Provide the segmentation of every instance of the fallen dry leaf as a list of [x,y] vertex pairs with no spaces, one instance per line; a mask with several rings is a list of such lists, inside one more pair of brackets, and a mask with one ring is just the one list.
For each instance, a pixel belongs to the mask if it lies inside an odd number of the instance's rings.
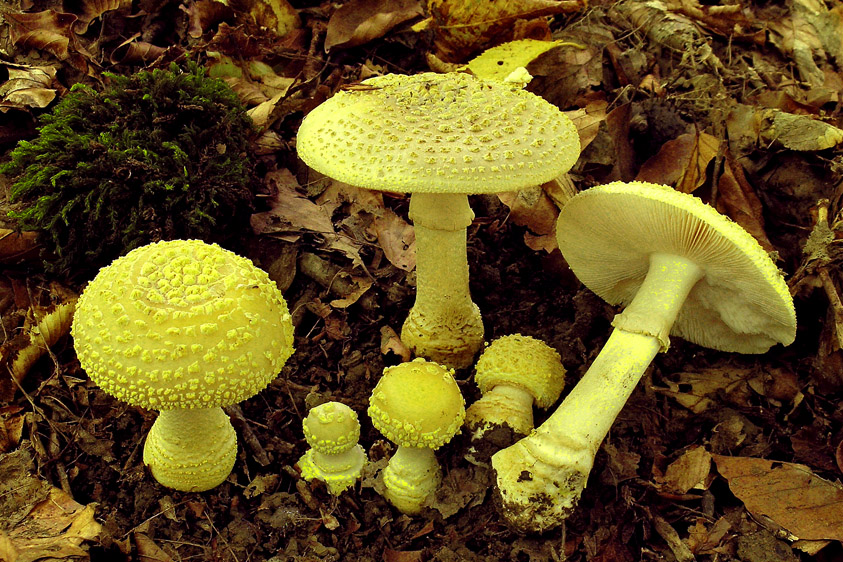
[[407,21],[423,15],[423,8],[420,0],[350,0],[335,11],[328,22],[324,44],[326,53],[337,47],[348,48],[364,44],[383,36],[393,28]]
[[437,56],[444,61],[453,62],[461,62],[478,51],[491,45],[518,38],[513,36],[513,28],[516,21],[520,20],[541,18],[555,14],[576,12],[585,8],[586,4],[585,0],[511,0],[504,2],[467,2],[463,0],[427,0],[427,11],[431,16],[428,27],[433,33]]
[[722,390],[732,402],[743,405],[750,394],[749,380],[760,375],[749,369],[730,368],[724,369],[713,368],[698,372],[681,372],[675,375],[676,381],[662,379],[669,389],[655,387],[656,391],[673,398],[681,405],[696,413],[702,413],[715,402],[706,397]]
[[172,558],[156,544],[153,540],[143,533],[135,532],[133,536],[137,553],[138,562],[174,562]]
[[707,520],[702,518],[697,519],[696,523],[689,528],[688,546],[693,554],[713,554],[725,536],[727,532],[731,529],[731,525],[725,517],[722,517],[709,527],[706,526]]
[[4,17],[10,24],[10,38],[12,43],[30,48],[49,52],[61,60],[67,59],[69,55],[68,48],[70,43],[73,25],[77,20],[77,16],[73,14],[58,12],[54,10],[45,10],[38,12],[4,12]]
[[690,489],[704,487],[710,472],[711,462],[711,454],[703,447],[698,446],[688,450],[668,466],[663,476],[657,478],[657,483],[663,491],[676,494],[686,494]]
[[717,198],[714,205],[718,211],[728,216],[752,235],[767,252],[774,252],[774,247],[767,237],[764,227],[763,207],[753,188],[746,179],[742,167],[738,161],[727,151],[725,155],[722,172],[718,180]]
[[838,484],[818,477],[805,465],[781,462],[759,458],[713,455],[718,471],[727,481],[731,490],[753,515],[764,515],[799,539],[814,540],[843,540],[843,488]]
[[18,232],[13,230],[0,228],[0,263],[11,264],[15,264],[30,260],[37,258],[40,248],[38,241],[38,232],[34,231]]
[[829,124],[805,115],[798,115],[777,110],[771,109],[763,111],[763,119],[761,133],[762,140],[770,142],[776,141],[786,148],[798,151],[815,151],[824,150],[835,146],[843,142],[843,130]]
[[[56,97],[56,90],[52,87],[56,74],[56,66],[34,66],[9,63],[3,63],[9,78],[0,85],[0,111],[4,112],[11,108],[20,109],[30,107],[43,108],[50,104]],[[0,229],[0,260],[3,260],[2,239],[4,229]]]
[[590,102],[583,108],[564,112],[572,121],[575,125],[580,138],[581,152],[596,138],[599,130],[600,123],[606,120],[606,111],[609,103],[604,100],[595,100]]
[[545,193],[540,186],[536,186],[515,192],[498,193],[498,197],[510,210],[509,218],[518,225],[527,227],[531,231],[525,234],[525,242],[532,250],[543,250],[549,253],[558,247],[555,235],[555,226],[559,211],[555,204]]
[[416,266],[415,235],[414,227],[389,209],[382,209],[382,216],[376,217],[371,226],[377,237],[378,243],[383,250],[388,261],[396,267],[405,271],[412,271]]
[[0,408],[0,454],[6,453],[16,448],[20,441],[23,431],[24,421],[23,408],[19,406],[13,405]]
[[283,37],[296,28],[300,26],[301,22],[297,11],[285,0],[227,0],[225,3],[232,7],[235,11],[248,13],[259,27],[273,30],[278,37]]
[[[162,56],[168,50],[162,47],[157,46],[145,41],[139,40],[140,34],[136,34],[117,46],[109,55],[109,59],[112,64],[134,64],[151,62]],[[175,51],[179,47],[170,47]]]
[[672,140],[664,143],[657,154],[646,161],[641,167],[635,180],[674,186],[679,191],[686,193],[691,193],[706,182],[706,167],[715,157],[718,150],[719,142],[717,138],[709,134],[697,131],[696,133],[683,134]]
[[389,326],[383,326],[380,331],[381,335],[381,340],[380,349],[382,354],[386,355],[391,352],[400,357],[402,362],[406,362],[410,360],[412,353],[410,349],[403,343],[394,329]]
[[105,13],[109,11],[131,8],[132,4],[132,0],[84,0],[77,4],[81,13],[77,13],[78,19],[73,26],[73,30],[80,35],[86,33],[88,27],[91,22]]
[[515,41],[511,41],[486,50],[470,61],[467,66],[469,71],[476,76],[487,80],[504,81],[512,72],[521,67],[525,67],[541,54],[563,43],[562,41],[545,41],[533,39],[521,39]]

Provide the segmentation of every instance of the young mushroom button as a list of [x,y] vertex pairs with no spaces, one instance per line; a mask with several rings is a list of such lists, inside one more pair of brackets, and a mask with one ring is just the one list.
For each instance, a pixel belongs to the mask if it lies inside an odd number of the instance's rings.
[[305,116],[297,135],[297,150],[302,160],[313,169],[340,181],[363,188],[412,194],[410,202],[410,217],[415,224],[417,289],[416,300],[403,326],[400,338],[418,355],[455,368],[467,368],[482,347],[484,330],[479,310],[470,298],[465,230],[474,218],[466,195],[514,191],[543,183],[567,172],[579,157],[579,140],[575,126],[557,107],[515,85],[485,81],[464,73],[409,75],[386,75],[364,81],[360,88],[339,92]]
[[364,450],[358,443],[360,432],[360,426],[357,415],[349,406],[338,402],[327,402],[311,409],[302,424],[305,438],[311,448],[297,462],[305,480],[317,479],[325,482],[330,493],[337,495],[354,484],[360,476],[367,459]]
[[552,415],[529,436],[492,456],[503,514],[510,524],[521,531],[542,531],[560,524],[576,505],[593,464],[596,450],[656,353],[668,349],[670,334],[707,347],[739,353],[763,353],[776,343],[789,344],[795,339],[796,320],[791,296],[779,270],[751,234],[698,199],[665,186],[636,182],[618,182],[581,191],[562,208],[556,228],[560,250],[575,274],[586,286],[611,304],[627,307],[613,321],[614,329],[604,347],[575,388]]
[[133,250],[101,270],[81,294],[71,329],[79,361],[92,380],[106,392],[134,406],[161,410],[145,442],[143,457],[155,480],[168,487],[184,491],[203,491],[223,483],[232,469],[236,454],[236,435],[222,407],[252,397],[273,380],[293,351],[293,325],[284,298],[268,275],[244,258],[218,246],[197,240],[176,240],[150,244]]
[[421,512],[426,499],[437,489],[441,481],[441,471],[433,451],[448,442],[459,431],[465,416],[464,401],[451,369],[419,358],[413,361],[386,368],[371,395],[368,413],[375,428],[399,446],[383,473],[386,499],[403,513],[412,515]]

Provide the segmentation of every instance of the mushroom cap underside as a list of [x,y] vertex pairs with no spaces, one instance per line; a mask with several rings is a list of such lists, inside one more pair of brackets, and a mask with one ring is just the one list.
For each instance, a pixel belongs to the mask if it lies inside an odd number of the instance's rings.
[[579,157],[580,143],[576,127],[562,111],[540,97],[511,84],[482,80],[465,73],[424,73],[415,75],[386,75],[365,80],[356,88],[339,92],[310,112],[302,122],[297,138],[297,151],[304,162],[312,168],[335,179],[355,186],[384,191],[476,194],[512,191],[546,182],[568,171]]
[[557,237],[560,249],[574,273],[588,288],[612,305],[628,305],[636,294],[648,271],[651,253],[661,253],[681,256],[692,261],[704,271],[704,277],[691,289],[672,327],[671,334],[703,346],[725,351],[747,353],[763,353],[776,343],[789,344],[795,339],[796,320],[792,299],[781,273],[765,251],[747,231],[694,196],[679,192],[670,187],[642,182],[615,182],[583,191],[570,200],[562,210],[557,223]]
[[175,240],[155,243],[135,249],[101,270],[80,296],[72,327],[75,348],[81,364],[93,381],[108,393],[130,404],[160,410],[180,408],[208,408],[232,404],[253,396],[275,378],[293,351],[293,327],[286,303],[274,282],[250,261],[218,246],[197,240]]
[[369,415],[375,428],[397,445],[402,446],[436,449],[446,443],[457,433],[465,417],[464,399],[453,376],[453,370],[433,362],[420,358],[384,369],[383,375],[374,388],[370,397]]

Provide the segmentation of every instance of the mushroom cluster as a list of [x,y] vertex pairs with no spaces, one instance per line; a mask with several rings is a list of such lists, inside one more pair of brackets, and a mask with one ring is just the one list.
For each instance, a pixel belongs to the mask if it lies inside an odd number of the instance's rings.
[[484,329],[479,309],[470,298],[465,234],[474,217],[466,195],[514,191],[546,182],[568,171],[578,158],[580,147],[576,126],[555,106],[514,84],[482,80],[465,73],[424,73],[416,75],[385,75],[363,81],[360,88],[340,92],[307,114],[297,134],[297,151],[302,160],[314,170],[351,185],[376,190],[411,193],[409,216],[415,225],[417,298],[402,328],[401,340],[418,355],[455,368],[469,367],[484,343]]
[[285,300],[274,282],[252,262],[216,245],[196,240],[173,240],[139,247],[100,270],[80,296],[72,325],[74,344],[81,366],[102,390],[132,405],[161,411],[145,442],[143,458],[155,479],[165,486],[184,491],[203,491],[217,486],[229,476],[236,458],[236,435],[222,407],[253,397],[276,377],[293,351],[293,324]]

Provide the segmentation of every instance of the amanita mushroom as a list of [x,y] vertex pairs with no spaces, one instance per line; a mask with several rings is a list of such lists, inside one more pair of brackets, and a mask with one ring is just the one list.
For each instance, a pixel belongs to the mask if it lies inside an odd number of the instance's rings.
[[417,290],[416,301],[403,326],[401,339],[418,355],[455,368],[468,367],[483,344],[484,330],[479,310],[470,297],[466,245],[466,229],[474,217],[466,195],[512,191],[544,183],[569,170],[579,156],[579,140],[575,126],[557,107],[515,85],[485,81],[463,73],[441,74],[425,73],[411,76],[387,75],[366,80],[357,88],[339,92],[305,116],[297,135],[297,150],[302,160],[316,171],[352,185],[377,190],[411,193],[410,216],[415,225]]
[[503,515],[518,530],[540,532],[560,524],[575,506],[586,483],[597,449],[655,354],[667,350],[671,334],[706,347],[738,353],[764,353],[775,343],[789,344],[795,339],[796,320],[792,300],[781,273],[752,235],[698,199],[665,186],[636,182],[618,182],[589,189],[573,197],[561,211],[556,228],[560,249],[575,274],[586,286],[611,304],[627,306],[613,321],[614,329],[607,342],[581,380],[550,418],[530,435],[492,456]]
[[233,404],[256,394],[274,379],[293,351],[293,325],[284,298],[273,281],[247,259],[215,245],[197,240],[176,240],[150,244],[133,250],[100,271],[79,298],[72,326],[74,344],[79,361],[92,380],[106,392],[130,404],[161,411],[145,442],[143,458],[155,479],[165,486],[183,491],[204,491],[223,483],[231,471],[236,457],[236,434],[221,406]]
[[499,337],[487,347],[477,361],[474,379],[484,396],[469,407],[466,413],[466,426],[471,430],[474,439],[480,439],[490,430],[496,427],[508,427],[512,433],[521,437],[528,435],[534,429],[533,414],[533,405],[547,409],[558,399],[564,385],[565,370],[558,352],[540,340],[518,334]]
[[386,368],[371,395],[368,413],[375,428],[398,446],[383,473],[386,499],[403,513],[412,515],[420,513],[427,498],[438,488],[441,481],[441,469],[433,451],[449,441],[459,430],[465,416],[464,401],[451,369],[418,357],[413,361]]
[[360,432],[360,424],[356,413],[347,405],[337,402],[331,401],[312,408],[302,423],[306,441],[312,447],[297,461],[303,477],[307,480],[317,479],[325,482],[330,493],[337,495],[353,485],[360,476],[367,459],[362,447],[358,443]]

